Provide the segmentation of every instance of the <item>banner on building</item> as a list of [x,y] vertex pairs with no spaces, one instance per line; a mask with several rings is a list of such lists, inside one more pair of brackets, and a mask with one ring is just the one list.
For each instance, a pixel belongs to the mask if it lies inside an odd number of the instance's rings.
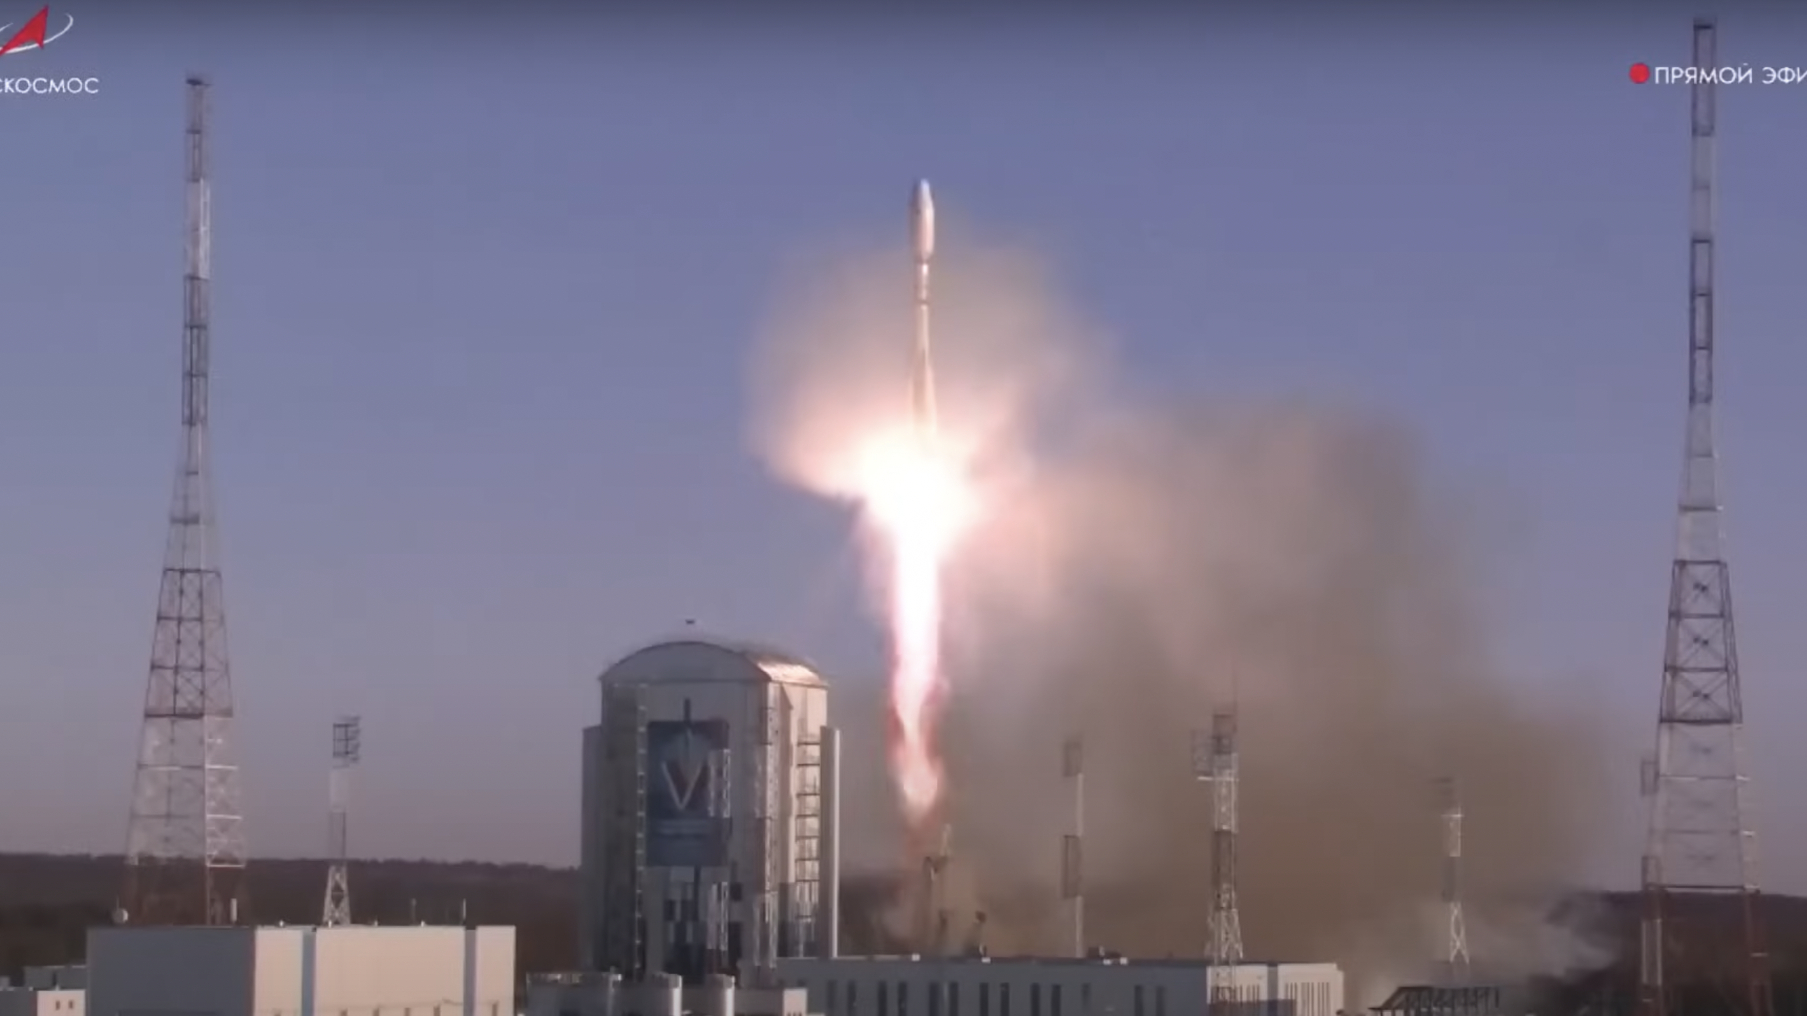
[[720,867],[728,864],[728,724],[720,720],[649,721],[646,730],[647,771],[646,806],[646,862],[649,867]]

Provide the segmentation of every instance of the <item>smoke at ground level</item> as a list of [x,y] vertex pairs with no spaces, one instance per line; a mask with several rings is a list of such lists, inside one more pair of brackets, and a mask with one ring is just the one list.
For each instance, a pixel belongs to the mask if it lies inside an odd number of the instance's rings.
[[[1200,955],[1209,937],[1212,792],[1195,778],[1194,735],[1234,702],[1239,722],[1239,903],[1248,955],[1343,961],[1366,991],[1430,975],[1446,944],[1440,779],[1457,778],[1464,811],[1464,893],[1471,952],[1512,975],[1597,962],[1597,950],[1546,916],[1590,861],[1589,817],[1607,800],[1602,750],[1593,718],[1526,690],[1492,658],[1472,532],[1431,493],[1409,434],[1355,414],[1299,408],[1226,416],[1149,408],[1131,424],[1102,429],[1048,464],[968,545],[954,578],[956,692],[945,725],[956,871],[947,882],[956,940],[974,930],[969,914],[986,910],[985,943],[995,951],[1064,951],[1071,940],[1058,894],[1058,836],[1071,831],[1073,788],[1060,777],[1061,742],[1076,733],[1084,740],[1088,940],[1136,955]],[[864,806],[850,814],[849,855],[868,865],[906,865],[878,757],[848,777]],[[875,689],[839,689],[836,714],[876,732],[882,707]],[[916,902],[906,893],[895,919],[904,934]]]

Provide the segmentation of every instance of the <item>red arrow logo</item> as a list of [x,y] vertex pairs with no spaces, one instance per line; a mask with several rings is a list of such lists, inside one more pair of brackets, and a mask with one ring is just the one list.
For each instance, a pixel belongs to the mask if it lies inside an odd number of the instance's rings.
[[42,48],[46,43],[49,9],[47,5],[35,15],[16,33],[0,47],[0,57],[19,49]]

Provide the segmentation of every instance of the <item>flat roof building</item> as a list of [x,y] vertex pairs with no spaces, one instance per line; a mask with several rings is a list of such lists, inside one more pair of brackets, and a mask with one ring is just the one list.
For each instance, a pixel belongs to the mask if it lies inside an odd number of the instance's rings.
[[[882,956],[780,959],[777,970],[784,989],[736,994],[728,978],[710,978],[712,986],[727,983],[726,991],[683,987],[675,976],[659,975],[650,983],[625,983],[612,974],[578,974],[538,979],[529,985],[527,1016],[788,1016],[805,1013],[823,1016],[1206,1016],[1211,998],[1213,970],[1200,960],[1163,960]],[[1225,987],[1232,993],[1231,1011],[1249,1016],[1336,1016],[1345,1006],[1343,973],[1336,964],[1243,963],[1226,969]]]
[[[807,989],[812,1009],[826,1016],[1203,1016],[1211,997],[1212,965],[1202,960],[1136,960],[1120,958],[954,957],[847,957],[831,960],[797,959],[779,962],[783,982]],[[1344,977],[1338,965],[1328,963],[1244,963],[1225,970],[1238,1011],[1263,1016],[1335,1016],[1344,1007]]]
[[87,1013],[96,1016],[127,1016],[155,1012],[219,1016],[513,1016],[515,1009],[515,929],[504,927],[409,926],[259,927],[178,927],[120,926],[89,930]]

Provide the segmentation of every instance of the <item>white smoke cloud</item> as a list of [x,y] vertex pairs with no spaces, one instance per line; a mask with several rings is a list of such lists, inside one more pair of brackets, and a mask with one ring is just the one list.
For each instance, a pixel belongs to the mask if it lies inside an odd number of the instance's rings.
[[[1251,954],[1344,962],[1358,981],[1379,985],[1428,975],[1442,944],[1424,915],[1438,896],[1441,842],[1432,781],[1459,774],[1468,811],[1467,894],[1477,960],[1514,973],[1583,963],[1587,949],[1546,929],[1547,904],[1584,868],[1606,772],[1593,719],[1526,691],[1495,659],[1470,549],[1480,538],[1425,483],[1426,467],[1408,433],[1365,415],[1322,406],[1210,407],[1133,395],[1109,375],[1098,334],[1057,297],[1032,256],[968,246],[952,236],[937,274],[936,338],[944,422],[977,462],[985,516],[954,562],[949,622],[954,692],[945,734],[957,859],[969,905],[986,909],[994,949],[1058,949],[1063,942],[1052,888],[1070,804],[1059,776],[1059,742],[1074,731],[1087,738],[1088,908],[1095,943],[1142,954],[1198,954],[1206,940],[1209,799],[1191,777],[1190,737],[1236,689],[1243,726],[1242,921]],[[831,498],[855,494],[849,464],[863,435],[894,425],[906,410],[910,264],[900,242],[893,253],[846,257],[783,300],[755,371],[755,445],[781,477]],[[848,847],[889,868],[901,855],[886,797],[877,791],[882,705],[837,704],[852,750],[868,745],[867,772],[849,772],[850,799],[881,802],[871,815],[851,815]]]

